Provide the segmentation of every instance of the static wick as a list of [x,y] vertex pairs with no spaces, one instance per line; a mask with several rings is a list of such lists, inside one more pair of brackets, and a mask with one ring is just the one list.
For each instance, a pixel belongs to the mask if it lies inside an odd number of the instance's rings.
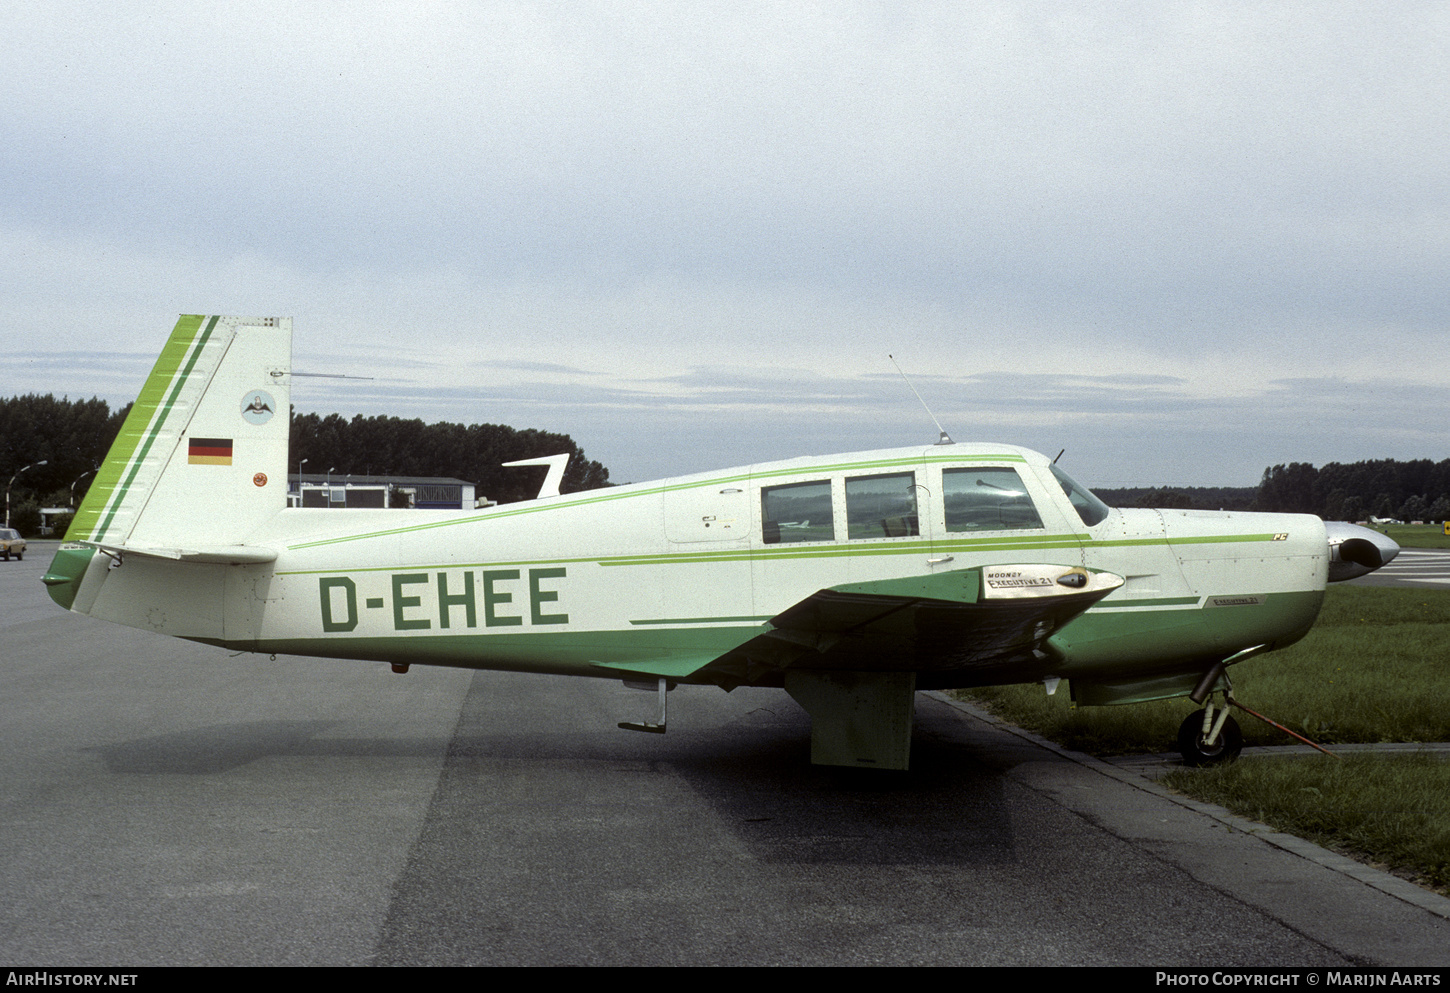
[[373,381],[375,377],[370,377],[339,374],[333,374],[302,372],[295,371],[290,374],[295,377],[320,378],[332,378],[343,379],[364,380]]

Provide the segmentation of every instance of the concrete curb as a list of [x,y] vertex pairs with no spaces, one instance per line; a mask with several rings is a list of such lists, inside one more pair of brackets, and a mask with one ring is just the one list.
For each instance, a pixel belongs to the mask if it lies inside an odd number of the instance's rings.
[[[967,716],[1006,732],[1110,778],[1216,820],[1231,829],[1250,836],[1351,878],[1367,886],[1450,921],[1450,899],[1386,872],[1323,848],[1301,838],[1276,831],[1263,824],[1240,817],[1217,805],[1200,802],[1173,792],[1158,784],[1152,776],[1155,769],[1159,775],[1173,767],[1176,756],[1137,756],[1111,762],[1065,748],[940,691],[930,691],[928,695]],[[1438,743],[1433,745],[1339,746],[1342,750],[1369,751],[1421,751],[1450,752],[1450,744]],[[1259,748],[1246,750],[1245,755],[1314,753],[1308,746],[1287,746],[1283,748]]]

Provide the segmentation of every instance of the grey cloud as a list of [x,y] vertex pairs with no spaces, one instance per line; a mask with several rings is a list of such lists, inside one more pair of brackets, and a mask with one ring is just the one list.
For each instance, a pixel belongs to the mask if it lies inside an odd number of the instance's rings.
[[[904,366],[939,417],[1052,447],[1065,439],[1128,468],[1182,463],[1196,472],[1244,472],[1267,453],[1392,445],[1444,448],[1420,427],[1442,412],[1447,374],[1431,361],[1450,322],[1450,133],[1443,127],[1450,14],[1442,4],[1252,6],[1180,3],[1054,9],[1014,4],[671,5],[173,6],[115,2],[63,14],[20,4],[0,45],[0,78],[11,97],[0,111],[0,241],[8,251],[0,288],[14,320],[70,356],[0,355],[8,381],[55,392],[125,394],[124,380],[144,375],[135,315],[245,306],[299,315],[298,369],[377,376],[372,384],[312,379],[297,395],[310,404],[452,420],[530,412],[620,432],[632,459],[771,451],[790,444],[850,447],[917,437],[923,412],[876,352],[913,353]],[[660,426],[708,417],[678,452],[660,451]],[[1224,388],[1211,392],[1191,371],[1210,361]],[[1391,361],[1413,382],[1383,384]]]

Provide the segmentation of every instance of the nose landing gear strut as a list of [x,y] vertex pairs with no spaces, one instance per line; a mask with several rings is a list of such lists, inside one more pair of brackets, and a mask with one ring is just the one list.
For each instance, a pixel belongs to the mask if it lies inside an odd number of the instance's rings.
[[[1181,724],[1178,735],[1179,750],[1186,765],[1196,767],[1231,762],[1239,756],[1243,746],[1243,733],[1229,711],[1232,706],[1337,759],[1337,755],[1273,720],[1243,705],[1236,700],[1227,679],[1225,663],[1219,663],[1207,672],[1190,697],[1194,702],[1205,704],[1204,708],[1189,715]],[[1212,700],[1213,689],[1221,677],[1223,681],[1223,704],[1216,713]]]

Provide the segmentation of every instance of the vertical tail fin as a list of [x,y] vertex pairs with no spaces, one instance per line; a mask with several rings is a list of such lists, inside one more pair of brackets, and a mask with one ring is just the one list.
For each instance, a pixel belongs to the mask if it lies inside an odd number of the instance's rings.
[[185,315],[180,318],[68,530],[67,539],[101,545],[163,548],[211,547],[241,543],[263,522],[286,506],[290,392],[291,319]]

